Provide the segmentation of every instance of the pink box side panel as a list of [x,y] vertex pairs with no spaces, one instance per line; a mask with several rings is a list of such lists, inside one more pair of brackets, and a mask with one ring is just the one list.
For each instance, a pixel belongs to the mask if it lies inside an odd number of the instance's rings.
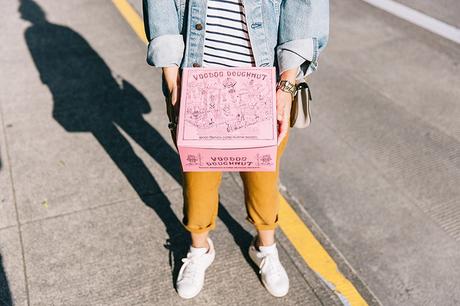
[[229,172],[252,171],[276,171],[276,160],[277,146],[269,146],[265,147],[240,149],[212,149],[189,147],[179,147],[179,151],[182,165],[184,171],[225,171]]

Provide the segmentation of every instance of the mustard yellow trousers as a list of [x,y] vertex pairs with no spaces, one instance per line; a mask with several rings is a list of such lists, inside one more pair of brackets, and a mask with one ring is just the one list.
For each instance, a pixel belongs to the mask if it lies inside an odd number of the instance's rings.
[[[218,213],[219,191],[222,176],[222,172],[182,172],[182,182],[184,201],[184,207],[183,211],[184,217],[182,221],[184,226],[189,232],[196,233],[206,232],[215,228],[215,221]],[[244,190],[247,220],[254,225],[257,230],[266,230],[275,229],[278,224],[278,215],[280,199],[278,183],[280,158],[287,144],[289,131],[278,147],[277,154],[276,171],[268,172],[239,172],[244,184]]]

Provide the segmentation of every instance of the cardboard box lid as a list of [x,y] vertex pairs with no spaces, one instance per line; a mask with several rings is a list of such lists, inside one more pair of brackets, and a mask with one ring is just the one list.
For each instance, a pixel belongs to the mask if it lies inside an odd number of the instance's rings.
[[199,68],[185,67],[182,72],[180,106],[177,141],[178,146],[210,148],[245,148],[277,145],[276,97],[276,82],[275,67],[237,67]]

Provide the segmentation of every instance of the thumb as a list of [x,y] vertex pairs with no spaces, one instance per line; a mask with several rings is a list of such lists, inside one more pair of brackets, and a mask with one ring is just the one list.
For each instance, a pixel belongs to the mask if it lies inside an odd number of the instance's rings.
[[171,92],[171,101],[172,105],[175,105],[177,101],[177,86],[174,86]]
[[283,112],[282,111],[278,111],[277,114],[277,119],[278,121],[282,121],[283,117]]
[[278,121],[282,121],[284,116],[284,107],[282,107],[282,103],[278,103],[277,108],[277,119]]

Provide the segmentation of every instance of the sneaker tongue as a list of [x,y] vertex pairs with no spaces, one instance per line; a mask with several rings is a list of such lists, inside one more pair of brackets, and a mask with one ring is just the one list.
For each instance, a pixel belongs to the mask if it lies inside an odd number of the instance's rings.
[[209,250],[206,248],[196,248],[192,246],[190,247],[190,251],[193,257],[194,256],[199,256],[204,254]]
[[258,247],[260,252],[267,254],[274,253],[276,250],[276,243],[271,244],[273,245],[267,246],[260,246]]

